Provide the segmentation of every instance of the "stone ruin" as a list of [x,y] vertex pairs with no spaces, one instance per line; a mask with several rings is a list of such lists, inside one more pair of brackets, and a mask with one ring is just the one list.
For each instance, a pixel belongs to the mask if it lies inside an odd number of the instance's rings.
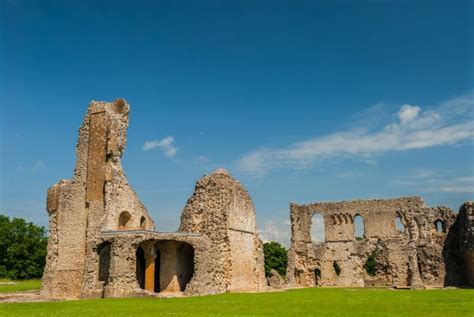
[[77,162],[72,179],[60,181],[48,190],[47,209],[49,216],[49,236],[47,261],[42,282],[41,296],[50,299],[71,299],[96,297],[151,296],[162,294],[200,295],[220,293],[228,291],[258,291],[266,286],[263,265],[263,247],[256,230],[255,211],[251,198],[245,188],[225,170],[220,169],[197,181],[193,196],[188,200],[181,217],[181,226],[177,232],[154,232],[154,222],[126,179],[121,162],[126,143],[126,132],[128,124],[129,105],[122,98],[110,103],[93,101],[89,106],[87,114],[80,129],[76,152]]
[[[462,206],[458,215],[448,208],[443,206],[427,208],[420,197],[402,197],[404,198],[377,200],[361,200],[311,204],[305,205],[290,204],[291,214],[291,247],[288,254],[287,283],[293,287],[327,286],[356,287],[378,286],[383,287],[408,288],[458,286],[474,285],[474,218],[472,202],[467,202]],[[325,242],[319,243],[312,240],[311,229],[313,217],[319,213],[324,220]],[[361,217],[364,232],[362,236],[356,236],[355,219]]]
[[[47,208],[49,219],[49,235],[47,260],[42,282],[41,296],[48,299],[70,299],[100,297],[194,295],[214,294],[230,291],[261,291],[267,288],[264,272],[263,246],[256,229],[255,210],[251,199],[244,187],[225,170],[219,169],[199,180],[181,215],[181,224],[177,232],[154,232],[154,222],[126,179],[121,162],[126,143],[129,107],[125,100],[118,99],[113,102],[91,102],[79,133],[76,151],[77,160],[73,178],[62,180],[47,190]],[[275,271],[268,279],[273,288],[307,286],[361,286],[416,287],[474,284],[474,217],[472,203],[465,203],[457,216],[447,207],[427,208],[419,197],[384,200],[357,201],[303,205],[291,204],[292,237],[286,282]],[[317,212],[324,217],[326,242],[318,245],[312,242],[310,232],[312,217]],[[354,220],[358,215],[364,219],[365,232],[363,237],[356,239],[354,231]],[[375,274],[370,275],[363,269],[369,257],[376,262]],[[395,222],[397,216],[405,226],[403,233],[396,230]],[[435,225],[441,226],[437,233]]]

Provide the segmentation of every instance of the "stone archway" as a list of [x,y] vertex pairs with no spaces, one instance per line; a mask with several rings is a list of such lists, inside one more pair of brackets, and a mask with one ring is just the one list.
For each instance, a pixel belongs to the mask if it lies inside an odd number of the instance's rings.
[[158,290],[161,292],[181,292],[185,291],[187,285],[194,273],[194,249],[192,245],[188,243],[179,241],[161,241],[156,243],[157,249],[157,256],[159,253],[159,260],[158,265],[155,263],[155,275],[154,279],[159,282],[159,287],[155,284],[155,291]]
[[136,254],[136,275],[138,283],[140,287],[140,288],[145,289],[145,272],[146,268],[145,253],[142,247],[140,245],[137,249]]

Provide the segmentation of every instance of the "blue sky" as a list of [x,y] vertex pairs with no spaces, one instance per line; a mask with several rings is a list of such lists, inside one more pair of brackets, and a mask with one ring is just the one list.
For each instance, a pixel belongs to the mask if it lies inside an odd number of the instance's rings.
[[45,196],[47,188],[60,179],[71,177],[74,165],[77,133],[90,100],[111,100],[123,96],[132,106],[128,143],[123,162],[129,180],[155,220],[158,230],[168,231],[177,229],[180,214],[198,178],[218,167],[225,167],[246,186],[255,203],[259,228],[266,239],[289,240],[289,203],[421,195],[429,205],[444,204],[457,209],[462,202],[474,197],[474,60],[473,1],[290,1],[99,1],[5,1],[0,4],[0,67],[1,127],[0,212],[46,225]]

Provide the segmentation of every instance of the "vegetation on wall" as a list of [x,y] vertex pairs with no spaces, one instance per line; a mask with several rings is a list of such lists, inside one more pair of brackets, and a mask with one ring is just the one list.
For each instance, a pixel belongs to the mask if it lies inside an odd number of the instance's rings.
[[366,261],[364,265],[364,268],[369,275],[371,276],[375,276],[376,274],[376,268],[377,264],[376,260],[377,254],[375,249],[369,256]]
[[282,245],[274,241],[264,243],[264,255],[265,259],[264,263],[266,276],[269,276],[271,270],[273,269],[277,271],[280,275],[285,276],[286,274],[287,263],[288,261],[287,255],[287,251]]
[[42,276],[45,264],[47,242],[46,231],[44,227],[40,227],[30,222],[28,224],[24,219],[18,218],[10,218],[0,214],[0,278],[19,279],[25,279],[38,278]]
[[337,276],[339,276],[341,272],[341,269],[337,262],[338,261],[334,261],[333,263],[333,267]]

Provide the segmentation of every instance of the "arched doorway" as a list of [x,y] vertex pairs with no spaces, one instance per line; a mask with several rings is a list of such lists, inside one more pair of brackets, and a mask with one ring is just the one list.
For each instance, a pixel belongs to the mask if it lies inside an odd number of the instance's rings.
[[145,268],[146,270],[145,254],[143,249],[140,245],[137,249],[136,254],[136,275],[138,283],[140,287],[140,288],[145,289]]
[[180,286],[180,291],[184,291],[188,282],[190,281],[193,275],[194,271],[194,249],[190,244],[184,243],[178,247],[178,252],[179,260],[178,260],[181,267],[178,277],[178,281]]
[[160,241],[156,243],[157,251],[155,261],[155,292],[181,292],[185,291],[187,285],[194,273],[194,249],[192,245],[188,243],[179,241],[171,241]]
[[318,286],[321,278],[321,270],[318,268],[317,267],[314,271],[315,285]]
[[100,244],[99,244],[97,248],[97,252],[99,257],[98,272],[98,279],[100,282],[104,282],[104,285],[107,285],[109,281],[110,259],[110,249],[111,245],[110,242],[104,242]]

